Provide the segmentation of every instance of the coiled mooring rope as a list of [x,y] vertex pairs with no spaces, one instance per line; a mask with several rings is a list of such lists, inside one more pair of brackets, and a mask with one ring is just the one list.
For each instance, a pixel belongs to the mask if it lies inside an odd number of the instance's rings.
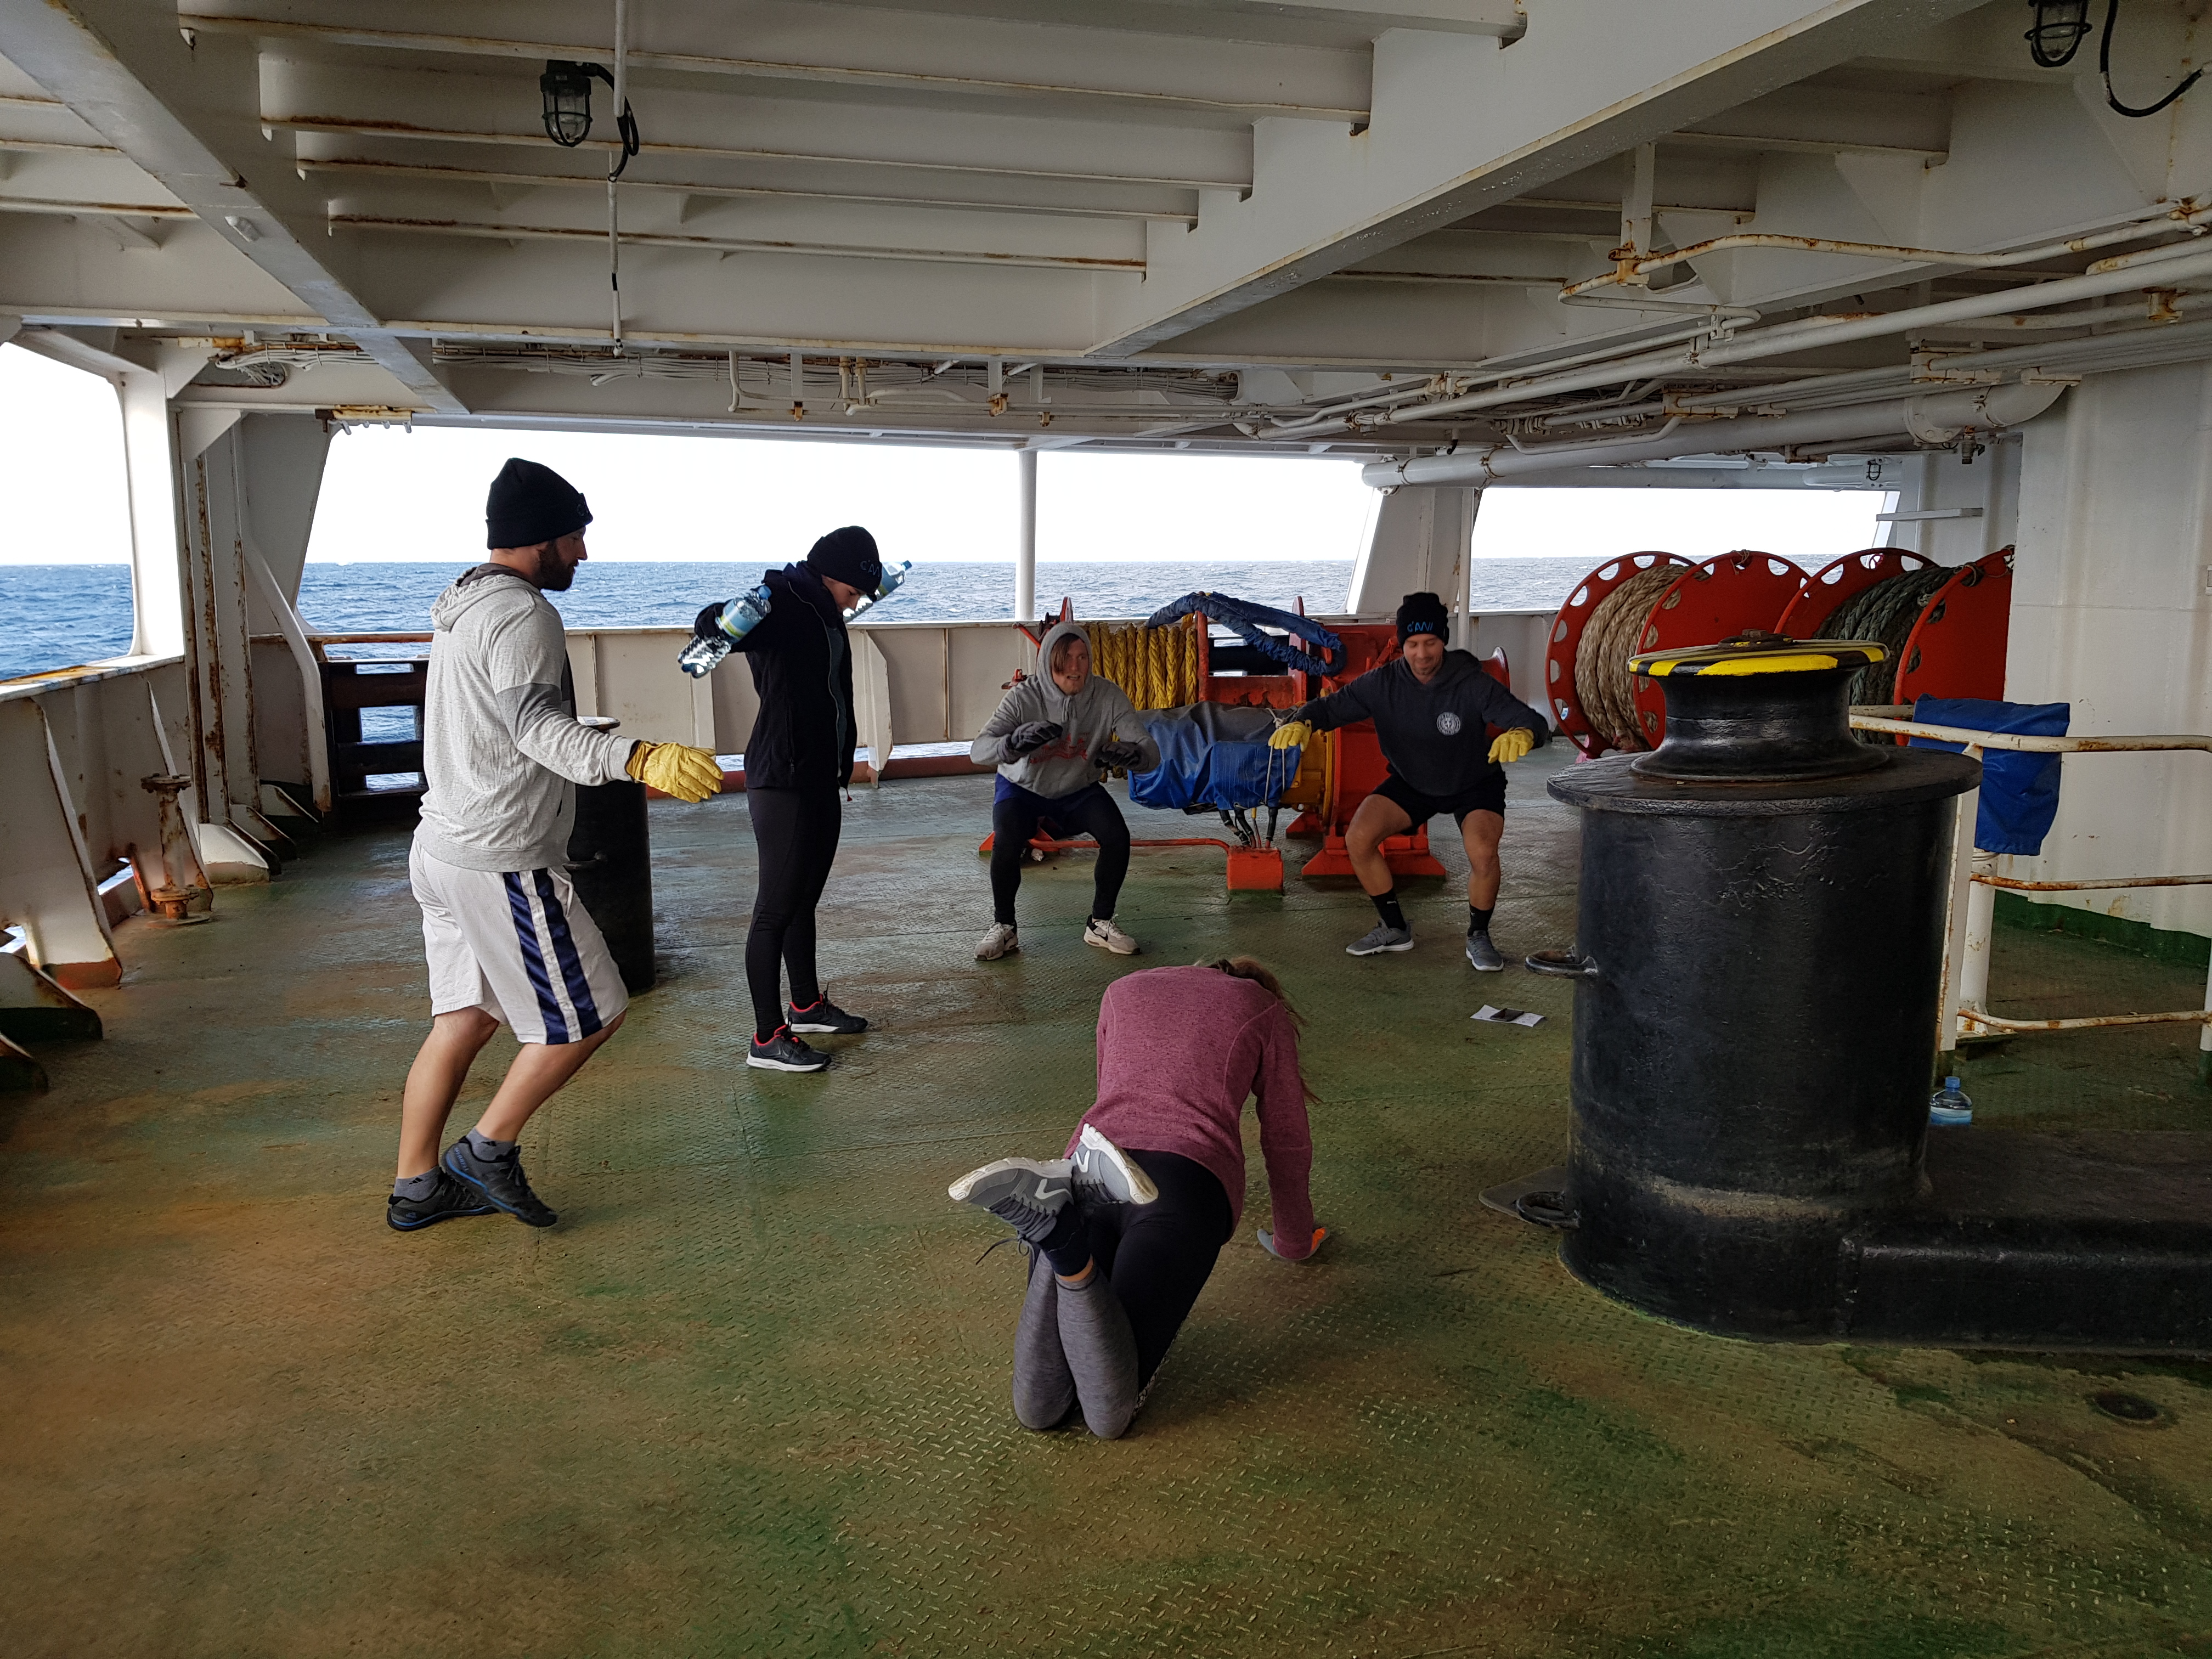
[[1199,619],[1188,618],[1177,625],[1149,629],[1141,625],[1085,624],[1091,641],[1094,672],[1120,686],[1138,710],[1180,707],[1199,700]]
[[1660,564],[1631,576],[1599,601],[1577,644],[1574,673],[1575,690],[1584,718],[1612,749],[1640,750],[1650,747],[1639,731],[1628,659],[1637,648],[1638,636],[1658,598],[1686,572],[1682,565]]
[[[1887,648],[1885,660],[1860,670],[1853,678],[1848,698],[1852,706],[1892,703],[1905,645],[1929,599],[1955,574],[1951,568],[1934,565],[1882,579],[1848,599],[1832,614],[1820,631],[1823,638],[1878,641]],[[1885,733],[1861,733],[1866,741],[1887,743],[1893,739]]]

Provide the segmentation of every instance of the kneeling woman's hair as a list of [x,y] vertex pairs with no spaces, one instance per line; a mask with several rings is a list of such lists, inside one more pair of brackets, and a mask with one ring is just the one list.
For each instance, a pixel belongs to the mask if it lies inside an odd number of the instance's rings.
[[[1265,964],[1249,956],[1214,957],[1193,965],[1208,968],[1258,984],[1278,1000],[1297,1031],[1303,1032],[1306,1023],[1285,994],[1276,975]],[[1309,1103],[1319,1103],[1322,1098],[1304,1077],[1301,1065],[1300,1080]]]

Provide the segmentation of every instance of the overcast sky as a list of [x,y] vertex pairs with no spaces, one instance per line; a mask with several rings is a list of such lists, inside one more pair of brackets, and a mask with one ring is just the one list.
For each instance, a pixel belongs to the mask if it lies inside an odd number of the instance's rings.
[[[481,556],[484,489],[507,455],[523,455],[557,469],[590,498],[593,558],[777,562],[798,556],[823,532],[849,522],[869,526],[889,558],[1012,559],[1017,536],[1017,461],[1007,453],[699,437],[371,428],[343,433],[332,441],[309,557],[320,560],[472,560]],[[1040,458],[1039,556],[1049,559],[1353,558],[1376,499],[1351,461],[1045,452]],[[1876,542],[1877,492],[1499,489],[1488,493],[1477,519],[1477,556],[1563,556],[1594,564],[1620,552],[1658,548],[1697,559],[1738,548],[1759,548],[1818,563]],[[130,548],[118,415],[113,391],[100,379],[10,345],[0,348],[0,453],[11,511],[0,520],[0,563],[124,561]]]

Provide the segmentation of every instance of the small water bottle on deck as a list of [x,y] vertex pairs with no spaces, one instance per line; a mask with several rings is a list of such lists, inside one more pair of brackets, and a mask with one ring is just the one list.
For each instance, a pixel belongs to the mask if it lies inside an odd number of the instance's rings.
[[732,653],[735,644],[763,620],[770,610],[771,592],[764,585],[727,603],[719,620],[719,635],[694,635],[679,654],[679,665],[690,676],[698,678],[710,672]]
[[1954,1127],[1971,1125],[1972,1115],[1971,1097],[1961,1089],[1960,1078],[1953,1076],[1946,1078],[1944,1087],[1931,1097],[1929,1108],[1929,1123],[1935,1127]]

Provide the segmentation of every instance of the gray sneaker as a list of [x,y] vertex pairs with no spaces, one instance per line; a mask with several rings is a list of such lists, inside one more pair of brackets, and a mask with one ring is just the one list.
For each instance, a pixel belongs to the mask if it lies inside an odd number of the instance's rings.
[[1504,966],[1504,959],[1491,940],[1486,931],[1469,933],[1467,938],[1466,956],[1471,967],[1480,972],[1502,971]]
[[1380,922],[1370,931],[1346,948],[1346,953],[1358,957],[1382,952],[1403,952],[1413,949],[1413,939],[1410,927],[1394,928]]
[[1050,1237],[1057,1224],[1060,1212],[1074,1197],[1074,1165],[1066,1159],[1042,1161],[1006,1158],[975,1170],[950,1185],[948,1194],[957,1201],[976,1205],[1008,1223],[1025,1243],[1034,1245]]
[[1079,1195],[1087,1200],[1146,1206],[1158,1199],[1158,1190],[1146,1172],[1091,1123],[1084,1124],[1073,1160],[1074,1184]]

